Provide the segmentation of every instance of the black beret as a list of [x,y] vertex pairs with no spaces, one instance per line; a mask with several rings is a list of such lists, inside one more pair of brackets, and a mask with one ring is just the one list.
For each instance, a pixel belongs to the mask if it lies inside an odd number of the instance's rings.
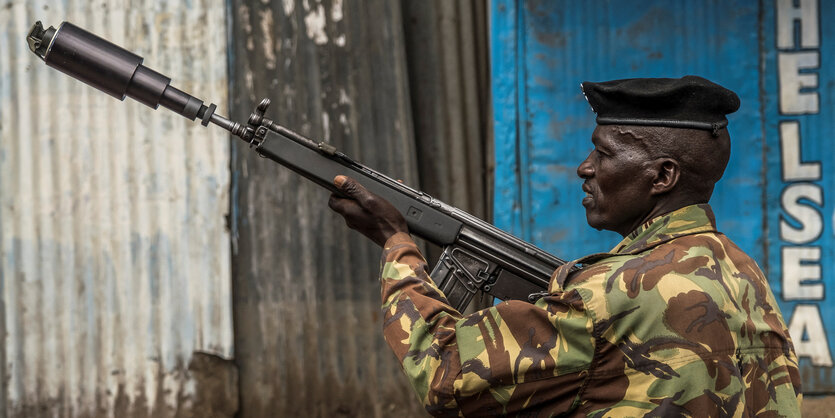
[[657,126],[711,130],[715,136],[719,130],[727,126],[726,114],[735,112],[740,106],[739,98],[735,93],[719,85],[698,76],[686,76],[678,79],[666,78],[644,78],[626,79],[601,82],[582,82],[581,88],[592,109],[597,115],[597,123],[603,125],[611,124]]

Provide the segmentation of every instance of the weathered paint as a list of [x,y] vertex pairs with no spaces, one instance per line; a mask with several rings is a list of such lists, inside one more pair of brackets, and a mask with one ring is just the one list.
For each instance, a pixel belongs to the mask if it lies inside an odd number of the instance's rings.
[[741,1],[533,1],[492,0],[491,36],[496,143],[495,223],[563,258],[571,258],[611,248],[621,238],[614,233],[597,233],[586,225],[576,165],[588,154],[595,118],[579,89],[579,82],[636,77],[677,77],[687,74],[701,75],[737,91],[742,101],[741,109],[729,118],[733,145],[730,165],[712,200],[721,229],[764,267],[787,320],[792,324],[807,393],[833,392],[831,349],[835,337],[824,321],[835,308],[823,299],[833,271],[833,211],[828,194],[835,190],[830,162],[835,86],[829,42],[835,35],[824,22],[835,15],[835,3],[812,0]]
[[[420,416],[424,415],[381,335],[379,288],[379,248],[345,227],[344,222],[327,208],[328,192],[271,161],[259,157],[244,143],[233,145],[233,263],[235,318],[235,358],[240,371],[241,416],[390,416]],[[412,132],[400,4],[389,0],[273,2],[254,0],[229,0],[230,42],[231,113],[236,120],[245,120],[262,97],[273,99],[268,114],[275,121],[314,139],[326,140],[350,156],[389,175],[415,186],[417,170]]]
[[[228,136],[218,129],[207,129],[164,110],[154,111],[132,100],[120,102],[43,65],[28,49],[24,37],[34,20],[55,26],[66,19],[147,58],[145,64],[173,78],[175,86],[222,105],[227,101],[225,10],[220,1],[165,2],[152,0],[95,2],[11,1],[0,5],[0,203],[3,322],[6,331],[4,348],[3,411],[8,416],[172,416],[180,414],[231,416],[236,408],[235,370],[226,359],[233,355],[229,236],[225,223],[230,179]],[[208,411],[207,392],[224,401],[223,407]]]

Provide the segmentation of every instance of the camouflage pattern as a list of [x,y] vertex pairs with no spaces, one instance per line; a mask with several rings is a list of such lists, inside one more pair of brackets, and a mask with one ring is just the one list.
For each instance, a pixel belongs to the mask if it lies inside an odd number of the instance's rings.
[[757,264],[717,230],[709,205],[687,206],[640,226],[609,253],[591,255],[577,261],[584,268],[571,274],[566,266],[553,273],[549,294],[533,304],[511,300],[464,317],[446,304],[444,296],[429,278],[426,262],[407,233],[394,235],[386,244],[381,278],[385,337],[428,412],[441,416],[491,416],[503,414],[534,416],[638,416],[661,417],[694,416],[799,416],[801,396],[797,360],[786,326],[769,287]]

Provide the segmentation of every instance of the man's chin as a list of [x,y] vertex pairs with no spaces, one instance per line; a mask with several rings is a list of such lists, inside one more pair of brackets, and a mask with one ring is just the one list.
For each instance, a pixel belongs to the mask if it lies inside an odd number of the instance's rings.
[[587,211],[586,218],[589,226],[599,231],[604,230],[603,225],[600,221],[600,220],[596,219],[588,214],[588,209]]

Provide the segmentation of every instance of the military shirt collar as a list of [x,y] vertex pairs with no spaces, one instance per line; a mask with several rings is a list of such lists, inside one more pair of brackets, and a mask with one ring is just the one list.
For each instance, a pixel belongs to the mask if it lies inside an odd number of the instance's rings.
[[653,219],[643,224],[627,236],[616,246],[611,250],[609,254],[634,254],[681,236],[705,232],[716,232],[716,226],[715,217],[711,208],[708,204],[698,204],[684,207]]
[[576,266],[587,266],[612,256],[626,254],[636,254],[653,247],[678,237],[706,232],[717,232],[715,218],[712,210],[708,204],[699,204],[684,207],[653,219],[643,224],[627,236],[615,247],[610,252],[592,254],[573,261],[557,268],[552,276],[549,291],[562,289],[571,273],[575,272]]

